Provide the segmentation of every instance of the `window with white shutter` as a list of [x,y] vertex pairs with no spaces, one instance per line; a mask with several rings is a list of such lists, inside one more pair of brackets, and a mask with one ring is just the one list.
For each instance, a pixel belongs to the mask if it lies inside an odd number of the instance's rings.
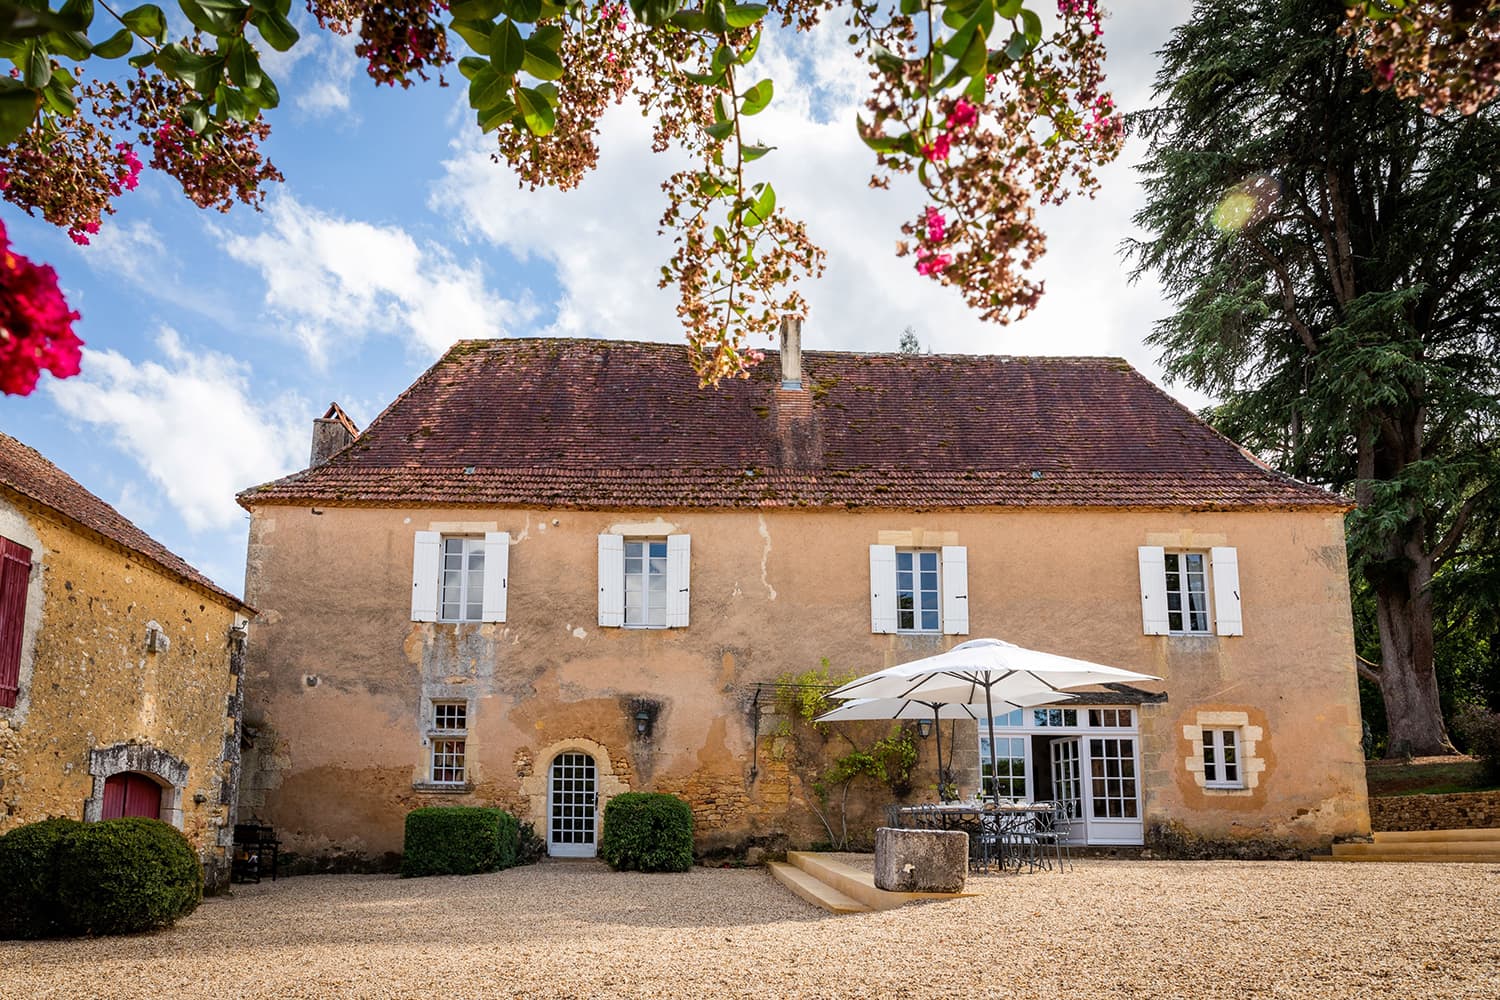
[[507,532],[487,532],[484,539],[482,613],[481,620],[485,622],[505,622],[508,608],[508,564],[510,537]]
[[599,593],[598,624],[602,627],[618,627],[624,625],[624,537],[614,534],[600,534],[598,538],[598,575]]
[[689,623],[691,546],[689,534],[676,534],[661,538],[634,538],[613,534],[599,535],[599,625],[606,627],[654,628],[686,628]]
[[438,617],[438,602],[441,555],[441,534],[431,531],[416,531],[414,538],[413,573],[411,615],[412,621],[435,622]]
[[1231,547],[1215,547],[1210,550],[1210,563],[1213,581],[1213,600],[1218,635],[1225,636],[1244,635],[1242,618],[1240,586],[1236,549]]
[[897,632],[896,549],[891,545],[870,545],[870,572],[872,632],[878,634]]
[[690,585],[690,535],[680,534],[667,537],[667,604],[666,625],[670,628],[686,628],[689,623]]
[[1164,548],[1159,546],[1141,546],[1138,550],[1139,576],[1142,598],[1143,631],[1148,635],[1164,635],[1169,633],[1168,622]]
[[941,574],[943,629],[944,634],[955,635],[969,635],[969,607],[966,547],[960,546],[944,546],[941,550],[942,570]]

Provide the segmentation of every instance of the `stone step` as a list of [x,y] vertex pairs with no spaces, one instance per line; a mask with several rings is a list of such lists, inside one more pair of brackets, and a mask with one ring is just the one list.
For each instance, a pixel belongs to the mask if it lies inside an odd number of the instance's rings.
[[861,903],[792,864],[769,861],[768,866],[772,877],[805,901],[836,914],[869,912],[871,908]]
[[975,895],[970,893],[893,892],[876,888],[873,874],[854,867],[822,854],[812,852],[790,851],[787,856],[788,862],[804,872],[873,910],[891,909],[918,900],[938,900],[960,898]]
[[1424,841],[1408,842],[1354,843],[1333,845],[1332,852],[1334,857],[1359,857],[1373,855],[1397,857],[1408,855],[1476,855],[1500,860],[1500,841]]
[[1500,862],[1500,854],[1409,854],[1374,854],[1331,856],[1327,855],[1313,855],[1310,860],[1321,862],[1359,863],[1363,862],[1412,863],[1487,863],[1492,864]]
[[1373,838],[1376,844],[1418,842],[1493,842],[1500,843],[1500,828],[1414,831],[1383,831],[1374,833]]

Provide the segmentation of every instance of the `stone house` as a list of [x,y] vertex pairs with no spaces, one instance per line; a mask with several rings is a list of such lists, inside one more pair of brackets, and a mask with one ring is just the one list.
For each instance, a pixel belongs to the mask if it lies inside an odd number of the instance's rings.
[[14,438],[0,434],[0,766],[0,831],[57,815],[88,821],[132,815],[156,817],[181,829],[199,851],[211,887],[226,876],[236,801],[239,759],[240,678],[248,606],[195,570],[49,461]]
[[[1159,690],[1099,689],[1067,706],[998,718],[1001,794],[1070,800],[1079,813],[1074,836],[1095,844],[1139,844],[1166,829],[1200,838],[1313,846],[1368,832],[1340,498],[1278,474],[1233,445],[1119,359],[801,353],[797,325],[786,325],[782,344],[748,378],[700,390],[679,346],[599,340],[522,339],[458,343],[358,435],[335,407],[319,424],[311,468],[239,495],[250,516],[246,598],[262,611],[250,628],[247,723],[259,733],[245,764],[241,812],[275,824],[294,852],[368,865],[400,849],[404,811],[428,803],[499,803],[535,823],[556,856],[593,853],[602,803],[623,788],[676,792],[693,804],[701,851],[822,838],[778,720],[766,718],[776,680],[828,662],[850,675],[925,656],[982,635],[1162,676]],[[958,728],[958,782],[967,791],[980,781],[982,730]],[[933,797],[931,746],[925,742],[916,798]],[[875,819],[890,792],[862,791]]]

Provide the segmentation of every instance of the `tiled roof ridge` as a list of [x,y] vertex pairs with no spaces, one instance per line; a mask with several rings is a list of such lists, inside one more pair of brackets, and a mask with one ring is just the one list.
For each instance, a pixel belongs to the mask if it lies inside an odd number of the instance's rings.
[[[1016,361],[1026,363],[1062,362],[1067,363],[1092,362],[1129,366],[1129,359],[1115,355],[1065,355],[985,354],[928,352],[910,354],[899,351],[862,351],[806,348],[802,352],[803,356],[872,359],[887,359],[919,361],[924,359],[969,361],[984,360]],[[582,336],[567,336],[528,335],[490,338],[467,338],[458,340],[435,361],[430,371],[441,366],[451,355],[470,353],[475,350],[518,343],[533,344],[539,343],[574,346],[596,345],[636,348],[656,348],[686,355],[685,347],[673,342],[632,340],[624,338],[605,338]],[[777,347],[758,348],[768,357],[780,355]]]
[[[168,549],[108,503],[88,489],[36,449],[8,434],[0,431],[0,485],[30,502],[46,509],[86,532],[108,540],[150,563],[167,575],[224,599],[232,608],[253,613],[253,609],[240,598],[214,583],[191,565]],[[9,471],[13,464],[7,451],[41,466],[41,473],[58,477],[63,490],[80,494],[82,503],[68,504],[69,496],[55,497],[39,483],[25,481],[23,467],[13,476]],[[85,508],[96,504],[100,510],[92,513]]]

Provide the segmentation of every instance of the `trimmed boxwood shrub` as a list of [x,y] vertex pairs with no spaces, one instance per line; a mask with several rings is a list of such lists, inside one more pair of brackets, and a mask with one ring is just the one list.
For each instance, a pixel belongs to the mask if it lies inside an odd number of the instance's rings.
[[0,938],[36,938],[68,934],[70,930],[65,913],[58,900],[58,853],[63,837],[84,825],[75,819],[52,818],[18,827],[0,838]]
[[691,810],[685,801],[673,795],[662,793],[626,792],[611,798],[605,809],[603,834],[599,855],[616,870],[637,870],[645,872],[685,872],[693,866],[693,820]]
[[202,899],[203,871],[196,853],[182,833],[170,825],[155,819],[131,817],[80,825],[63,837],[57,853],[58,897],[73,932],[101,935],[128,933],[166,927],[195,910]]
[[500,808],[453,806],[420,808],[407,813],[401,871],[402,877],[473,874],[513,867],[516,863],[519,827],[515,817]]

